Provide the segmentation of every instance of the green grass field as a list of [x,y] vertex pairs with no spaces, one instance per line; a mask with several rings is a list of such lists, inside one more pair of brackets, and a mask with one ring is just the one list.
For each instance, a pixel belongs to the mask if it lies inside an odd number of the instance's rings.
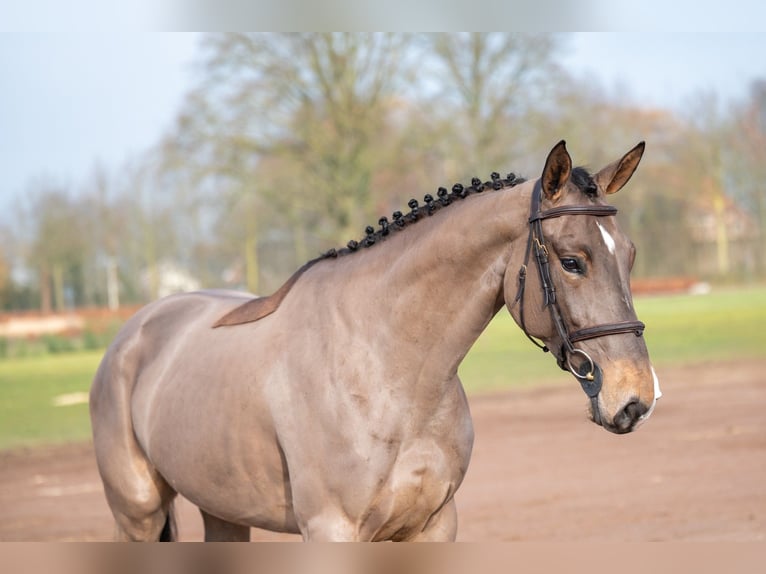
[[[679,365],[698,362],[763,357],[766,347],[766,286],[722,290],[706,295],[677,295],[634,298],[638,317],[647,324],[645,336],[652,361],[655,365]],[[571,380],[571,375],[559,370],[553,357],[536,349],[523,334],[507,312],[500,312],[474,346],[460,368],[460,374],[468,393],[514,385],[526,385]]]
[[87,392],[102,355],[101,350],[69,354],[0,360],[0,449],[16,446],[84,440],[89,436],[90,428],[87,404],[81,403],[68,406],[54,406],[54,399],[59,396],[74,393]]
[[[635,303],[639,316],[647,325],[645,336],[655,365],[673,365],[764,356],[766,340],[766,287],[724,290],[703,296],[670,296],[637,298]],[[62,395],[87,392],[103,352],[96,351],[59,355],[0,360],[0,449],[89,439],[90,433],[87,405],[82,403],[65,406],[54,406],[54,399]],[[559,370],[551,356],[538,351],[524,336],[506,312],[501,312],[477,342],[459,369],[468,394],[513,386],[570,382],[571,376]]]

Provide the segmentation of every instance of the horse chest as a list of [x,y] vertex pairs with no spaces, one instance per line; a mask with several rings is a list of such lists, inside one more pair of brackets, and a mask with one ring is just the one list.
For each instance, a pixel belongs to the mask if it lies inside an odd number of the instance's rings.
[[[341,472],[335,464],[324,467],[313,484],[316,490],[305,497],[312,501],[323,500],[328,506],[313,511],[333,513],[341,508],[345,519],[349,522],[355,538],[362,540],[404,538],[423,529],[431,516],[450,500],[463,478],[469,462],[473,435],[469,417],[464,425],[459,424],[438,434],[416,434],[399,441],[384,441],[381,434],[369,442],[356,443],[357,448],[346,457],[336,455],[335,462],[340,463]],[[299,496],[296,501],[300,507],[300,500],[305,498]],[[303,508],[296,508],[299,515]]]

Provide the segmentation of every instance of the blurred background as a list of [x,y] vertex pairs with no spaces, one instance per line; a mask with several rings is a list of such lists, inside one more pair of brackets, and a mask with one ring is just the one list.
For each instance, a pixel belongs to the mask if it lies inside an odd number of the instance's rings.
[[224,287],[269,294],[307,258],[361,236],[366,225],[405,206],[409,198],[495,171],[537,177],[549,148],[566,138],[575,162],[598,169],[644,139],[648,146],[642,166],[626,193],[615,195],[623,227],[639,247],[634,278],[682,277],[719,284],[759,281],[766,273],[766,160],[766,67],[750,54],[766,51],[766,41],[758,34],[318,34],[94,34],[6,34],[0,41],[0,66],[5,87],[0,99],[0,307],[6,311],[39,310],[44,313],[79,308],[136,306],[175,290]]
[[[84,412],[87,387],[100,355],[124,320],[143,304],[173,292],[207,288],[232,288],[267,295],[305,261],[363,235],[364,226],[405,207],[408,199],[497,171],[537,178],[549,149],[564,137],[576,163],[598,170],[644,139],[648,150],[628,189],[614,197],[621,224],[639,248],[632,281],[636,295],[705,293],[726,287],[725,299],[689,303],[685,320],[677,316],[682,308],[676,299],[644,311],[675,327],[666,333],[656,356],[759,354],[765,341],[756,328],[766,302],[766,188],[766,67],[753,54],[766,53],[766,38],[759,34],[660,33],[303,33],[201,34],[84,32],[0,35],[0,174],[0,358],[39,360],[5,364],[4,422],[13,444],[37,436],[88,436],[86,419],[75,430],[37,431],[32,419],[53,420],[45,408],[24,415],[10,388],[25,396],[35,387],[46,404],[63,393]],[[464,366],[470,384],[487,387],[507,385],[507,360],[533,381],[546,373],[518,337],[518,356],[507,355],[518,329],[503,318],[501,338],[483,338]],[[55,378],[40,373],[41,386],[29,386],[30,370],[54,359]],[[681,351],[691,329],[708,334],[705,344]],[[69,380],[60,357],[68,352],[73,371]]]
[[[644,139],[648,146],[641,167],[625,192],[615,195],[620,221],[639,249],[633,275],[635,294],[699,293],[722,287],[751,286],[750,304],[759,302],[766,268],[766,69],[755,53],[766,53],[766,40],[762,34],[648,33],[386,33],[79,33],[0,34],[0,174],[0,357],[9,359],[88,351],[98,356],[124,320],[143,304],[173,292],[207,288],[232,288],[267,295],[304,262],[324,251],[361,237],[365,226],[406,206],[408,199],[497,171],[536,178],[549,149],[564,137],[576,162],[598,170]],[[505,378],[501,370],[481,381]],[[742,343],[759,347],[762,337]]]

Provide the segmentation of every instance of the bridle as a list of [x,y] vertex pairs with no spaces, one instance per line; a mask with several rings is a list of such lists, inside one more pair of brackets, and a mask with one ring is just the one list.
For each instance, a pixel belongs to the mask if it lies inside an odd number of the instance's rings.
[[[549,253],[546,246],[541,221],[568,215],[589,215],[599,217],[614,216],[618,210],[612,205],[584,205],[555,207],[545,211],[541,210],[542,187],[541,180],[537,180],[532,193],[529,220],[529,232],[523,265],[518,273],[518,290],[514,303],[519,303],[520,326],[525,334],[534,344],[545,352],[550,350],[533,338],[526,329],[524,314],[524,295],[527,269],[531,252],[534,252],[544,298],[544,307],[548,307],[554,325],[562,341],[562,348],[557,358],[560,368],[570,371],[578,380],[588,397],[594,402],[602,386],[601,369],[585,351],[575,348],[574,344],[582,341],[615,334],[633,333],[638,337],[642,336],[645,325],[640,321],[626,321],[589,327],[570,332],[562,316],[550,272]],[[573,355],[580,355],[584,360],[577,369],[573,366],[571,360]]]

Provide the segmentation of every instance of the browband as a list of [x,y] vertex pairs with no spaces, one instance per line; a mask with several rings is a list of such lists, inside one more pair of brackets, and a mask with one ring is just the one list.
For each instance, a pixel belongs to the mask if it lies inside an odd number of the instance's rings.
[[616,207],[609,205],[593,205],[591,206],[563,206],[554,208],[541,212],[539,211],[530,216],[529,221],[531,223],[537,221],[559,217],[565,215],[582,215],[605,216],[615,215],[618,211]]

